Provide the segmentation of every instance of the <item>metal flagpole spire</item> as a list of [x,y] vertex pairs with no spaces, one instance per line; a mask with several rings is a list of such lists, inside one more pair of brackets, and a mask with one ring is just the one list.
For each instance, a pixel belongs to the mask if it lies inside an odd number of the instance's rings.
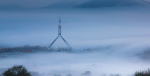
[[67,46],[68,46],[69,50],[72,50],[72,48],[69,44],[61,35],[61,24],[60,26],[61,20],[59,16],[59,20],[58,31],[58,35],[54,41],[49,45],[48,49],[52,48],[51,47],[59,37],[64,41]]
[[61,27],[60,23],[61,23],[60,17],[59,16],[59,20],[58,31],[58,36],[61,37]]
[[60,17],[59,15],[59,26],[61,22]]

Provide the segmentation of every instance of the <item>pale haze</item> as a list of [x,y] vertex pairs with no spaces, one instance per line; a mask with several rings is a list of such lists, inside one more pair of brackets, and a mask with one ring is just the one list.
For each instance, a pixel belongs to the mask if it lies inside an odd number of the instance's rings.
[[[150,50],[150,0],[0,0],[0,48],[6,48],[21,47],[26,45],[33,46],[43,46],[48,47],[51,43],[58,35],[58,30],[59,18],[60,16],[62,29],[62,35],[73,48],[74,53],[61,52],[41,53],[27,54],[23,54],[15,56],[11,56],[7,58],[0,59],[0,74],[6,70],[14,65],[23,65],[31,72],[35,72],[39,74],[39,76],[54,76],[54,74],[61,74],[62,76],[66,76],[67,74],[71,74],[74,76],[79,76],[86,71],[90,71],[93,76],[100,76],[106,73],[106,76],[110,76],[110,74],[121,74],[121,76],[132,76],[136,71],[145,70],[150,67],[149,62],[149,52],[147,55],[145,52]],[[59,39],[54,43],[53,47],[66,47],[63,41]],[[84,52],[83,53],[84,49],[92,49],[92,52]]]

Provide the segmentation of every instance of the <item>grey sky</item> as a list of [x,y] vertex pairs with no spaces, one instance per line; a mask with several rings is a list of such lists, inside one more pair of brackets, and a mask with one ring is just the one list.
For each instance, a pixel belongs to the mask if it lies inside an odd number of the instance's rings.
[[130,6],[143,5],[143,2],[139,0],[91,0],[91,1],[84,3],[76,7],[83,8],[93,8],[104,7],[108,7],[121,6]]
[[105,7],[120,6],[125,6],[140,5],[149,5],[149,1],[147,0],[0,0],[0,5],[3,6],[11,6],[16,5],[28,8],[35,8],[44,7],[59,8],[67,7],[68,8],[76,7],[81,8],[90,8]]
[[44,7],[48,6],[52,4],[59,3],[66,3],[67,4],[68,2],[68,6],[70,2],[78,3],[87,2],[84,0],[81,1],[77,0],[0,0],[0,4],[1,6],[4,5],[2,6],[15,5],[19,5],[23,7],[32,8]]
[[[75,10],[60,10],[38,11],[18,12],[1,12],[0,25],[1,25],[0,32],[0,40],[1,44],[10,44],[14,46],[21,46],[29,44],[30,45],[49,45],[57,36],[57,32],[58,32],[57,28],[58,22],[58,17],[61,16],[62,21],[61,26],[62,24],[62,36],[69,42],[72,47],[85,47],[85,46],[89,47],[91,43],[96,46],[97,45],[101,45],[106,42],[107,44],[107,40],[111,42],[111,40],[116,39],[120,40],[120,39],[124,38],[126,39],[127,38],[126,42],[129,42],[133,40],[137,40],[137,42],[141,43],[141,41],[146,42],[147,40],[138,40],[140,36],[141,37],[149,37],[150,33],[149,31],[150,25],[149,27],[150,21],[149,23],[150,17],[149,12],[149,7],[137,7],[133,7],[127,8],[118,7],[114,8],[100,9],[88,10],[90,9],[82,10],[79,9]],[[121,44],[123,43],[119,41],[115,41],[118,43],[116,44]],[[94,41],[97,40],[101,42],[95,42],[95,44],[91,41]],[[102,44],[101,40],[105,40]],[[112,44],[113,46],[113,43],[110,43],[107,45]],[[90,41],[92,42],[88,42],[88,40]],[[84,44],[87,43],[86,45]]]
[[[38,0],[36,4],[34,1],[35,0],[31,1],[27,0],[28,1],[22,1],[14,0],[14,2],[10,2],[13,0],[7,1],[3,1],[1,0],[1,5],[9,5],[14,4],[31,8],[36,7],[43,7],[40,9],[33,9],[22,11],[1,11],[0,14],[0,44],[9,44],[13,46],[34,45],[48,45],[57,37],[57,33],[58,17],[61,16],[62,22],[62,34],[65,39],[74,47],[80,46],[83,47],[87,45],[83,45],[89,40],[92,41],[97,40],[99,41],[104,40],[104,41],[108,39],[108,41],[116,38],[117,39],[127,38],[133,38],[137,39],[140,37],[149,37],[150,33],[149,32],[150,17],[149,12],[150,14],[148,3],[144,1],[140,0],[107,0],[108,1],[100,0],[87,0],[81,1],[69,0],[61,1],[63,0],[55,1],[51,1],[45,0],[40,3],[40,0]],[[125,6],[118,6],[124,4],[128,3],[137,3],[140,5],[127,6],[128,4]],[[97,8],[97,7],[101,7],[101,4],[105,6],[106,6],[106,8]],[[67,7],[73,7],[70,9],[60,9]],[[95,5],[93,10],[93,4],[91,7],[91,3],[96,4],[96,8]],[[30,3],[34,3],[35,4],[32,6],[27,4]],[[77,7],[79,8],[74,8],[74,6],[79,6]],[[56,9],[48,9],[50,8],[58,8]],[[113,5],[109,7],[107,7],[109,5]],[[88,5],[88,9],[86,8]],[[129,43],[130,43],[130,39],[129,39]],[[96,45],[100,45],[102,44],[98,44]],[[60,6],[58,5],[61,4]],[[17,7],[19,6],[14,6]],[[45,8],[47,9],[42,9]]]
[[20,5],[21,6],[30,8],[41,7],[47,6],[55,2],[60,1],[58,0],[0,0],[0,5]]

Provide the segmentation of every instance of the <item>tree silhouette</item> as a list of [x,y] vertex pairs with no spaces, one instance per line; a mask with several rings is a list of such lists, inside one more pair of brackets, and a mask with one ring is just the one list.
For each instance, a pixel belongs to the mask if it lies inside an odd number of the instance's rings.
[[72,76],[72,74],[68,74],[65,76]]
[[150,76],[150,69],[147,70],[135,72],[135,75],[133,76]]
[[85,73],[83,73],[79,76],[92,76],[90,71],[85,71]]
[[8,68],[8,70],[3,73],[3,76],[31,76],[31,74],[27,72],[27,69],[22,65],[19,65],[15,66],[11,67],[13,68]]

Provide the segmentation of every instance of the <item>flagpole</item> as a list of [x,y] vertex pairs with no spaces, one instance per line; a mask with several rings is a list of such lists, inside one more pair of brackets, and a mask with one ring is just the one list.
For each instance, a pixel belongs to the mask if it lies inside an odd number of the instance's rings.
[[59,15],[59,20],[58,31],[58,35],[56,39],[49,45],[48,49],[51,48],[51,47],[55,42],[58,38],[61,38],[65,43],[68,47],[70,51],[73,49],[69,44],[61,35],[61,27],[60,23],[61,23],[60,17]]
[[59,17],[59,26],[60,24],[60,15]]
[[59,15],[59,20],[58,31],[58,36],[61,36],[61,28],[60,21],[61,23],[60,17]]

